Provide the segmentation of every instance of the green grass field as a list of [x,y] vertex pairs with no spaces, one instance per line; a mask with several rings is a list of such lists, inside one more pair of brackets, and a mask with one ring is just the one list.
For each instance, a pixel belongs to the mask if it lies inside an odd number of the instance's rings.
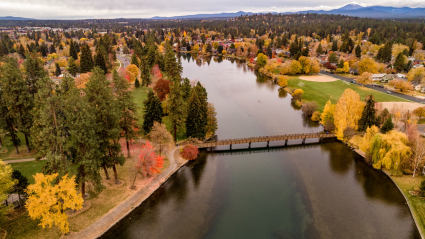
[[336,103],[340,96],[341,96],[345,89],[349,88],[354,90],[360,95],[362,99],[369,95],[373,95],[376,101],[379,102],[408,101],[407,100],[394,96],[377,91],[339,80],[331,82],[318,82],[306,81],[302,80],[297,77],[293,77],[288,80],[288,86],[292,89],[300,88],[304,90],[303,100],[316,102],[318,105],[320,110],[322,110],[324,106],[329,99],[334,103]]
[[15,163],[11,164],[12,168],[21,172],[28,180],[30,184],[34,183],[34,179],[32,176],[39,172],[41,172],[44,165],[45,165],[46,161],[42,161],[36,160],[37,161],[32,161],[19,163]]
[[141,87],[134,89],[132,93],[133,95],[133,99],[136,105],[136,116],[138,120],[138,125],[141,129],[143,123],[144,109],[144,102],[147,98],[147,96],[150,90],[150,88],[144,87],[141,86]]
[[399,186],[403,193],[407,198],[412,207],[413,215],[416,219],[419,225],[419,229],[422,233],[422,235],[425,235],[425,198],[411,195],[408,191],[418,190],[421,181],[425,179],[424,177],[414,177],[406,175],[406,176],[397,177],[393,176],[392,178],[397,185]]

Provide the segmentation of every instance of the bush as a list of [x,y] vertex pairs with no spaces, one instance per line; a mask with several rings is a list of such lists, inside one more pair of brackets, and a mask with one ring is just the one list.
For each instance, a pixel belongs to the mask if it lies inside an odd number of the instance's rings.
[[320,119],[321,113],[318,111],[316,111],[312,114],[311,119],[312,121],[316,122],[320,121]]
[[194,145],[189,144],[184,146],[181,152],[181,155],[184,159],[189,160],[195,160],[197,157],[199,152],[198,147]]
[[304,93],[305,92],[301,89],[295,89],[292,94],[292,96],[294,99],[295,100],[301,100],[302,96]]
[[283,88],[287,86],[288,84],[288,80],[286,76],[278,76],[277,82],[279,86]]
[[302,111],[304,116],[310,118],[317,109],[317,104],[314,102],[306,102],[302,104]]

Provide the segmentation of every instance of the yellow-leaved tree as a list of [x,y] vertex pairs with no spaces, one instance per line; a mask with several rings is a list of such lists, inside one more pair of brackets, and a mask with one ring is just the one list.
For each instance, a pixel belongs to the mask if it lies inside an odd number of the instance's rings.
[[334,122],[336,130],[336,135],[338,139],[342,140],[344,137],[344,130],[350,128],[354,130],[358,130],[358,122],[361,117],[364,106],[364,102],[360,98],[359,94],[352,90],[348,88],[343,93],[339,99],[335,107],[334,118]]
[[[16,181],[12,179],[12,169],[11,167],[0,160],[0,202],[4,202],[8,197],[10,191],[14,185],[15,185]],[[0,208],[0,217],[2,216],[6,208],[5,209],[2,205]]]
[[35,183],[28,186],[27,191],[28,195],[28,199],[25,205],[28,211],[29,215],[32,219],[40,219],[40,224],[43,228],[50,227],[55,225],[65,234],[69,232],[69,226],[68,217],[65,211],[69,209],[74,210],[82,209],[83,203],[83,199],[76,189],[75,176],[69,177],[65,175],[57,182],[58,173],[50,175],[45,175],[41,173],[37,173],[34,177]]
[[379,169],[383,168],[397,172],[400,172],[401,164],[404,160],[408,160],[412,153],[411,149],[408,145],[408,140],[407,136],[403,133],[398,131],[393,130],[385,134],[378,133],[374,136],[371,141],[369,150],[368,154],[370,158],[372,164],[374,168]]
[[335,104],[332,104],[330,100],[328,100],[324,107],[323,111],[320,117],[320,122],[323,126],[325,131],[331,132],[335,129],[334,120]]

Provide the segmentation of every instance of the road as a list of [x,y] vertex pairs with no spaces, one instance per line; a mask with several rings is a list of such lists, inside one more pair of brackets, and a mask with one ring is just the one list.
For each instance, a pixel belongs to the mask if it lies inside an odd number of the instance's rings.
[[[371,85],[363,85],[366,87],[374,90],[379,91],[386,94],[389,94],[388,92],[392,92],[390,94],[394,96],[405,99],[406,100],[415,102],[420,103],[425,103],[425,99],[421,99],[413,96],[402,94],[401,93],[390,90],[383,88]],[[333,74],[323,71],[321,71],[321,74],[327,75],[333,77],[347,82],[352,83],[353,79],[335,74]]]
[[123,53],[123,52],[121,48],[117,55],[117,59],[120,63],[120,67],[118,68],[118,72],[122,66],[125,69],[129,64],[130,66],[130,60],[128,55],[124,54]]

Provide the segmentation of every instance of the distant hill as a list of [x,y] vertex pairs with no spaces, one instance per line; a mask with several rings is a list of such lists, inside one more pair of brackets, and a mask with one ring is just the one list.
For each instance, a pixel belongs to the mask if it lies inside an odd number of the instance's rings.
[[204,14],[184,15],[182,16],[164,17],[156,16],[151,18],[154,19],[161,20],[168,19],[196,19],[215,18],[227,18],[238,17],[244,15],[252,15],[257,13],[240,11],[239,12],[229,13],[222,13]]
[[34,19],[29,18],[17,17],[11,16],[7,16],[1,17],[0,15],[0,20],[4,20],[17,21],[32,20]]
[[329,14],[336,14],[350,16],[358,17],[377,18],[425,18],[425,8],[419,8],[401,7],[401,8],[381,6],[375,6],[363,7],[359,5],[355,4],[349,4],[340,8],[327,11],[323,10],[314,10],[302,11],[298,13],[306,13]]

